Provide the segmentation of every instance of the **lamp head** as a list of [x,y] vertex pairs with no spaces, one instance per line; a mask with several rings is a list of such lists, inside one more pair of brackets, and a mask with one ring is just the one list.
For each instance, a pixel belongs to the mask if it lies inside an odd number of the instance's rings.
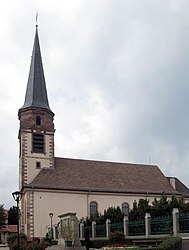
[[53,216],[53,213],[51,213],[53,212],[49,213],[49,215],[52,219]]
[[20,201],[22,197],[22,193],[20,191],[16,191],[12,193],[12,195],[15,201],[18,202]]

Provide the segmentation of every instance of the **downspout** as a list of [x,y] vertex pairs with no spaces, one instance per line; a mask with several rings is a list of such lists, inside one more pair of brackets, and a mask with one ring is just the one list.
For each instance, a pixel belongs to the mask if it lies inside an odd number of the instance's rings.
[[87,197],[87,217],[89,218],[90,217],[89,208],[89,195],[91,191],[92,190],[88,190]]

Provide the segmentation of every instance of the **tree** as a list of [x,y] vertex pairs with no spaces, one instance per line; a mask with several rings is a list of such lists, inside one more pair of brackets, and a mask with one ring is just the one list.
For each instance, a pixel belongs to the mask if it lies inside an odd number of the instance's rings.
[[110,207],[106,210],[104,210],[104,221],[107,221],[105,220],[110,219],[111,223],[118,223],[123,221],[124,214],[123,213],[121,210],[122,209],[118,206],[116,207]]
[[133,204],[133,208],[129,213],[129,219],[132,220],[139,220],[144,219],[145,215],[145,213],[150,213],[151,211],[151,206],[149,204],[149,200],[145,199],[139,199],[138,204],[136,200],[135,200]]
[[17,207],[15,206],[12,207],[11,206],[8,212],[8,224],[11,225],[17,225]]
[[152,209],[151,213],[152,217],[165,216],[167,216],[171,214],[173,212],[170,209],[170,203],[166,195],[164,194],[163,193],[159,199],[155,198],[153,202],[152,203]]
[[133,207],[129,213],[129,219],[132,220],[137,220],[138,216],[139,218],[138,204],[136,200],[133,202]]
[[168,198],[165,194],[161,194],[163,195],[158,199],[156,197],[150,206],[149,201],[150,200],[144,199],[139,199],[139,201],[134,201],[133,206],[133,207],[129,213],[129,219],[131,220],[135,220],[144,219],[145,215],[145,213],[150,213],[152,217],[157,217],[168,216],[172,215],[173,208],[178,208],[180,213],[189,213],[189,203],[185,201],[183,196],[179,197],[174,196],[173,194],[172,197],[168,199]]
[[110,207],[106,210],[104,210],[104,214],[98,213],[97,211],[96,215],[92,216],[89,219],[88,217],[84,218],[81,219],[81,222],[84,222],[85,226],[90,226],[92,223],[92,221],[96,221],[96,222],[98,225],[105,224],[107,219],[110,219],[111,223],[118,223],[123,221],[123,219],[124,215],[119,206],[115,207]]
[[5,212],[4,205],[0,205],[0,228],[2,228],[6,223],[6,216]]

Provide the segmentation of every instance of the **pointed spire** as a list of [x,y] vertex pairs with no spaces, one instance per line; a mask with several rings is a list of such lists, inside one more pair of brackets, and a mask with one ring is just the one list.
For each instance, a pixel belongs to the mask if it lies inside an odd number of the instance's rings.
[[27,86],[24,105],[22,106],[21,110],[27,108],[41,108],[46,109],[52,113],[52,112],[49,106],[47,93],[45,80],[42,61],[38,35],[38,31],[37,18],[36,16],[36,30],[33,49],[31,62],[30,69]]

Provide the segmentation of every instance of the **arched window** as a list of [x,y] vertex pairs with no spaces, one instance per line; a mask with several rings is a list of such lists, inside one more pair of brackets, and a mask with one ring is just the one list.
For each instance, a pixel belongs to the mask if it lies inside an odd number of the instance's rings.
[[36,117],[36,125],[42,126],[41,125],[41,118],[38,114]]
[[97,212],[97,202],[93,201],[91,202],[90,203],[90,216],[95,216]]
[[122,204],[122,211],[124,214],[124,215],[128,216],[129,212],[129,204],[125,202],[123,203]]

